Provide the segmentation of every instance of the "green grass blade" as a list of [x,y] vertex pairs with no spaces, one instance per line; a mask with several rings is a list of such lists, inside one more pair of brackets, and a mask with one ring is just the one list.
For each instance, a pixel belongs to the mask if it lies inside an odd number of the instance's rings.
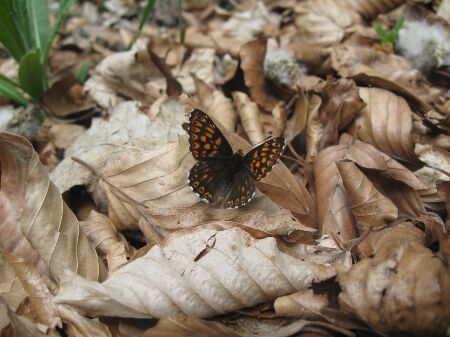
[[41,50],[45,50],[49,36],[49,14],[48,5],[47,1],[37,0],[26,0],[27,7],[28,21],[30,37],[33,42],[33,47]]
[[47,44],[43,50],[45,50],[45,52],[43,56],[43,59],[47,60],[54,39],[59,29],[64,18],[68,12],[71,6],[77,3],[79,1],[77,0],[61,0],[59,6],[59,7],[54,24],[51,29],[50,34],[50,36],[47,42]]
[[399,32],[403,25],[406,17],[402,16],[397,21],[394,26],[392,30],[391,31],[393,34],[393,38],[394,38],[393,42],[395,42],[397,39]]
[[25,107],[29,104],[27,100],[17,89],[19,85],[3,75],[0,74],[0,94],[5,96],[21,105]]
[[85,63],[82,64],[80,68],[75,75],[76,78],[82,83],[84,83],[88,75],[89,71],[89,64],[85,62]]
[[45,80],[46,78],[46,70],[43,64],[41,63],[40,50],[36,49],[35,51],[30,52],[24,56],[19,66],[19,80],[21,88],[26,92],[33,98],[38,101],[42,98],[43,94],[47,88]]
[[135,33],[132,40],[128,46],[127,49],[130,49],[132,45],[136,40],[139,36],[141,32],[144,25],[153,9],[156,0],[147,0],[147,4],[144,10],[143,16],[141,19],[138,29]]

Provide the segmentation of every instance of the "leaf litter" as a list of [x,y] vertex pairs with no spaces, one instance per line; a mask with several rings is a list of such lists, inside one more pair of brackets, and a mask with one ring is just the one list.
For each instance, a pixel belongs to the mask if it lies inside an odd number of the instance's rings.
[[[448,2],[362,1],[185,1],[180,12],[177,1],[157,2],[137,41],[127,50],[137,26],[141,3],[130,1],[83,2],[68,16],[50,57],[52,87],[45,94],[42,107],[49,115],[36,133],[27,138],[7,132],[0,132],[0,336],[308,336],[445,336],[450,327],[449,148],[449,45]],[[285,136],[288,145],[277,165],[257,186],[256,196],[246,207],[228,210],[211,207],[192,193],[186,179],[195,162],[183,124],[194,107],[206,111],[234,149],[246,152],[269,137]],[[406,21],[392,45],[383,44],[372,25],[379,24],[388,32],[402,16]],[[15,79],[17,71],[6,57],[0,61],[1,73]],[[85,61],[91,66],[86,82],[76,80],[74,69],[80,69]],[[6,99],[1,99],[2,110],[21,110]],[[426,42],[433,52],[421,52]],[[418,26],[421,34],[410,33]]]

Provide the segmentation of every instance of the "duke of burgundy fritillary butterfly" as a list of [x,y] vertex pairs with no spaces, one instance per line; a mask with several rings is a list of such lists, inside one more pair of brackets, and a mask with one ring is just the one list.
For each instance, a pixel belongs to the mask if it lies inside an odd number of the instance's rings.
[[187,130],[189,135],[190,150],[197,162],[189,172],[189,186],[202,200],[217,207],[228,208],[240,208],[247,204],[255,194],[255,184],[267,175],[280,157],[284,148],[285,142],[284,138],[279,137],[268,140],[254,148],[244,155],[241,150],[234,153],[230,145],[219,129],[203,110],[195,109],[191,113]]

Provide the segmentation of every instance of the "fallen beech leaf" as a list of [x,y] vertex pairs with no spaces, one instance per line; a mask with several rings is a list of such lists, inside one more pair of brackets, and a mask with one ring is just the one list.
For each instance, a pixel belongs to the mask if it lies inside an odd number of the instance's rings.
[[317,156],[319,149],[320,140],[322,136],[322,125],[318,118],[318,111],[322,103],[321,98],[317,95],[312,95],[308,108],[308,118],[306,128],[306,161],[311,162],[313,158]]
[[[339,275],[338,279],[342,290],[339,296],[340,305],[348,310],[355,312],[376,330],[391,336],[443,336],[447,330],[450,319],[450,272],[433,253],[412,237],[408,237],[408,233],[419,230],[411,225],[398,236],[384,235],[375,246],[375,257],[364,259],[354,265],[348,273]],[[381,232],[389,232],[389,228]]]
[[259,117],[260,113],[258,107],[245,93],[241,92],[233,92],[232,94],[234,103],[236,104],[237,110],[243,127],[249,139],[251,144],[257,144],[265,139],[262,124]]
[[0,194],[2,207],[0,211],[0,230],[3,234],[1,244],[2,248],[14,255],[23,258],[25,262],[36,266],[40,274],[58,280],[62,269],[69,269],[89,279],[97,279],[99,275],[99,263],[95,250],[90,244],[86,236],[80,232],[78,221],[72,212],[63,201],[60,193],[50,179],[46,170],[39,161],[37,154],[33,150],[32,145],[24,138],[5,133],[0,133],[0,161],[2,169],[2,187]]
[[311,316],[316,317],[320,312],[324,308],[328,305],[328,301],[325,295],[315,295],[312,289],[305,289],[298,292],[285,296],[277,298],[274,303],[274,308],[278,316],[299,317],[306,318]]
[[360,14],[366,19],[369,20],[375,18],[377,15],[388,12],[392,10],[406,2],[406,0],[372,0],[368,1],[352,0],[344,0],[343,2],[349,7],[353,9]]
[[4,258],[12,267],[15,273],[22,284],[29,298],[31,306],[35,315],[36,315],[40,322],[53,329],[57,327],[62,328],[62,324],[57,307],[53,302],[53,297],[44,281],[39,274],[38,270],[32,265],[24,261],[24,260],[6,252],[3,252]]
[[342,2],[336,2],[332,0],[309,0],[301,2],[295,6],[294,10],[296,14],[295,23],[298,29],[299,39],[300,43],[305,43],[309,45],[319,46],[327,48],[339,43],[344,37],[349,28],[360,21],[360,16]]
[[360,95],[366,106],[363,110],[362,116],[355,122],[359,128],[357,132],[359,137],[366,142],[372,144],[391,156],[409,162],[416,162],[417,160],[413,150],[412,135],[412,113],[408,105],[404,99],[385,90],[377,88],[360,88]]
[[286,138],[286,142],[289,143],[298,135],[305,129],[308,117],[308,109],[310,104],[310,100],[309,98],[302,89],[298,89],[298,97],[295,106],[294,111],[290,119],[286,122],[286,126],[284,130],[284,137]]
[[49,114],[54,117],[59,118],[70,118],[71,115],[89,110],[95,107],[94,101],[84,91],[82,86],[76,77],[71,72],[68,75],[57,81],[44,93],[43,102]]
[[87,337],[91,336],[102,337],[113,337],[107,326],[98,321],[94,319],[90,319],[80,314],[73,308],[69,306],[63,305],[59,305],[58,309],[67,329],[68,336],[81,337]]
[[13,336],[28,337],[48,337],[48,335],[39,330],[35,323],[31,321],[27,318],[23,316],[17,314],[9,309],[8,310],[8,316],[10,319],[12,330]]
[[266,90],[266,84],[264,76],[263,65],[264,59],[266,52],[266,40],[261,39],[259,40],[252,41],[242,45],[239,53],[241,61],[240,66],[244,73],[245,84],[249,89],[252,100],[258,104],[263,109],[271,112],[277,103],[276,99],[268,94]]
[[447,230],[450,231],[450,182],[446,181],[442,181],[437,183],[437,191],[442,198],[444,199],[447,211],[447,221],[446,219],[447,225]]
[[177,80],[181,83],[184,93],[191,94],[195,93],[195,87],[194,80],[192,75],[194,74],[200,79],[209,85],[214,85],[214,66],[215,50],[211,48],[195,48],[192,53],[190,57],[182,66],[177,76]]
[[143,333],[140,337],[189,337],[193,336],[212,337],[241,337],[231,329],[224,325],[218,322],[202,320],[189,317],[182,316],[178,317],[159,320],[155,327],[151,328]]
[[370,228],[375,229],[386,226],[398,218],[398,210],[394,203],[378,191],[372,183],[357,167],[351,160],[343,160],[335,163],[338,169],[342,178],[344,186],[349,197],[350,206],[360,233],[364,232]]
[[196,88],[197,95],[202,106],[204,106],[206,111],[217,120],[221,122],[225,129],[231,132],[235,130],[238,116],[234,110],[231,100],[224,95],[221,91],[213,89],[200,79],[193,75],[194,81]]
[[148,55],[146,51],[142,50],[140,55],[135,51],[129,51],[113,54],[103,59],[92,72],[92,76],[85,83],[84,88],[90,95],[101,107],[106,108],[110,106],[115,106],[122,100],[118,94],[121,94],[139,101],[150,104],[160,96],[160,90],[166,89],[166,80],[154,64],[148,60]]
[[[164,318],[183,313],[189,316],[202,318],[232,311],[244,307],[250,307],[262,302],[309,287],[312,282],[319,282],[333,277],[336,273],[333,267],[296,259],[278,251],[275,238],[256,240],[242,230],[236,228],[224,231],[204,230],[194,231],[182,236],[175,236],[162,246],[155,246],[144,256],[135,260],[117,271],[107,280],[101,284],[83,279],[72,274],[68,274],[61,287],[56,301],[81,307],[92,314],[111,316],[144,318],[153,317]],[[213,243],[207,253],[198,257],[212,239]],[[152,301],[142,301],[141,298],[152,298]]]
[[88,218],[84,221],[80,221],[80,228],[85,234],[96,249],[100,256],[105,257],[110,247],[117,243],[122,242],[126,244],[126,239],[122,235],[117,232],[113,222],[106,216],[92,209],[89,213]]
[[155,119],[151,120],[138,109],[136,102],[127,102],[119,104],[111,111],[108,119],[94,118],[91,127],[69,147],[65,150],[65,158],[51,174],[52,179],[58,187],[60,191],[64,192],[77,185],[86,185],[94,179],[92,173],[73,161],[70,157],[74,156],[80,158],[96,167],[101,167],[116,153],[126,152],[135,148],[150,149],[168,142],[178,141],[178,134],[185,134],[181,127],[186,118],[183,106],[176,101],[170,100],[161,105],[161,110]]

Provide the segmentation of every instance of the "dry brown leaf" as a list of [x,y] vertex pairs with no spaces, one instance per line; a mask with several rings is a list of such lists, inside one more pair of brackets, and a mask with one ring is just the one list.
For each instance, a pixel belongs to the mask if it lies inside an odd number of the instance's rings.
[[[319,282],[333,277],[336,273],[334,267],[296,259],[279,251],[274,238],[257,240],[241,229],[237,228],[223,231],[207,230],[191,231],[182,236],[176,235],[162,246],[154,246],[146,255],[131,262],[117,271],[107,280],[101,284],[83,279],[72,274],[68,274],[61,287],[56,301],[81,307],[92,314],[111,316],[144,318],[153,317],[165,318],[179,314],[202,318],[232,311],[244,307],[250,307],[265,301],[309,287],[312,282]],[[142,301],[142,298],[151,298],[153,301]]]
[[173,97],[178,97],[182,93],[182,89],[181,85],[173,76],[171,70],[164,60],[156,54],[147,46],[147,51],[149,55],[150,59],[160,72],[162,73],[166,80],[166,92],[168,96]]
[[110,106],[115,106],[122,100],[118,94],[121,94],[147,104],[150,104],[160,96],[160,91],[165,90],[166,86],[166,80],[154,64],[148,58],[148,53],[143,49],[139,55],[136,51],[129,51],[113,54],[103,59],[92,72],[91,78],[86,81],[84,88],[90,95],[101,107],[106,108]]
[[190,317],[180,316],[182,317],[177,317],[160,320],[155,327],[151,328],[143,333],[140,337],[189,337],[193,336],[212,337],[241,337],[231,329],[224,325],[218,322],[202,320]]
[[205,109],[212,116],[223,124],[226,130],[232,132],[235,130],[238,116],[234,110],[233,106],[230,99],[226,97],[221,91],[215,90],[210,87],[203,81],[193,75],[194,81],[196,88],[196,93],[199,99],[200,103]]
[[412,141],[412,113],[408,105],[404,99],[383,89],[375,88],[360,88],[360,95],[366,106],[362,111],[362,115],[356,122],[357,134],[362,140],[375,146],[390,156],[409,162],[417,162]]
[[322,102],[321,98],[317,95],[312,95],[308,107],[308,118],[306,128],[306,158],[307,162],[311,162],[317,155],[319,151],[319,145],[323,130],[322,129],[322,125],[318,118],[318,112]]
[[338,2],[331,0],[310,0],[301,2],[295,6],[295,12],[296,16],[295,21],[298,31],[300,43],[304,43],[310,45],[319,46],[327,48],[339,43],[345,37],[347,30],[360,21],[360,16],[342,2]]
[[240,66],[244,73],[245,84],[249,89],[252,100],[257,103],[260,107],[266,111],[272,111],[277,103],[276,99],[269,94],[266,90],[266,84],[264,76],[263,65],[264,59],[266,52],[266,40],[261,39],[253,41],[247,43],[242,46],[239,53],[241,62]]
[[341,2],[353,9],[364,17],[364,18],[369,20],[375,18],[377,15],[388,12],[392,10],[406,2],[406,0],[345,0]]
[[446,218],[447,226],[447,230],[450,231],[450,182],[446,181],[442,181],[437,183],[437,191],[442,198],[444,199],[447,211],[447,220]]
[[[161,105],[161,109],[156,118],[152,120],[142,113],[135,102],[128,102],[119,104],[110,111],[109,119],[93,118],[91,126],[82,137],[77,138],[72,145],[66,149],[65,158],[51,174],[52,179],[58,187],[60,191],[64,192],[77,185],[88,185],[94,178],[92,173],[73,161],[71,157],[76,156],[97,167],[101,167],[117,153],[127,152],[131,149],[136,150],[136,148],[151,149],[168,142],[178,141],[178,134],[185,134],[180,125],[186,120],[184,107],[176,101],[170,100]],[[94,198],[98,197],[94,193]]]
[[63,305],[59,305],[58,308],[61,316],[65,324],[67,330],[68,336],[73,337],[90,337],[94,336],[99,337],[113,337],[108,327],[95,319],[90,319],[80,314],[73,308],[69,306]]
[[309,98],[302,89],[298,89],[298,97],[296,101],[295,107],[291,117],[286,123],[286,126],[284,130],[284,137],[286,138],[286,142],[289,143],[298,135],[305,129],[308,117],[308,109],[310,105],[310,100]]
[[343,160],[335,163],[338,169],[342,178],[344,186],[348,194],[351,209],[356,221],[356,225],[361,233],[369,229],[378,229],[381,227],[385,227],[390,223],[397,219],[398,215],[398,210],[392,201],[379,192],[369,179],[359,170],[355,163],[349,160]]
[[[39,330],[35,323],[23,316],[17,314],[9,309],[8,310],[8,317],[10,318],[12,331],[12,336],[17,337],[48,337],[49,335]],[[60,336],[55,330],[51,335],[53,337]]]
[[339,296],[340,305],[356,313],[375,329],[391,336],[443,336],[447,330],[450,319],[450,272],[432,252],[423,246],[421,242],[409,234],[415,231],[420,231],[411,224],[405,226],[398,235],[391,235],[392,231],[388,229],[384,230],[387,234],[380,238],[375,246],[375,257],[364,259],[353,266],[348,273],[339,275],[339,281],[342,291]]
[[68,118],[72,115],[78,113],[91,109],[95,107],[95,103],[84,91],[82,86],[76,77],[71,72],[69,74],[56,82],[44,93],[43,102],[47,112],[52,116],[56,118]]
[[258,107],[245,93],[241,92],[233,92],[232,94],[234,103],[235,103],[242,125],[249,139],[251,144],[257,144],[265,139],[262,124],[259,115],[260,113]]
[[0,211],[0,228],[3,233],[1,247],[13,255],[23,258],[25,262],[36,266],[40,274],[58,280],[62,269],[70,269],[90,279],[97,279],[99,275],[99,262],[95,250],[90,244],[87,238],[80,230],[78,222],[75,216],[64,202],[60,193],[50,179],[46,170],[39,161],[37,154],[33,150],[32,145],[24,138],[5,133],[0,133],[0,160],[2,167],[2,187],[0,194],[2,201],[2,207]]
[[305,289],[300,291],[293,294],[277,298],[274,303],[274,309],[278,316],[299,317],[305,318],[310,317],[316,317],[320,312],[324,308],[328,305],[328,301],[325,295],[315,295],[312,289]]
[[62,328],[62,324],[57,307],[53,302],[53,297],[44,281],[35,266],[7,252],[2,252],[3,255],[6,262],[11,265],[17,277],[22,284],[29,298],[31,307],[39,322],[53,329],[57,327]]
[[189,59],[182,65],[180,70],[176,74],[175,72],[177,80],[181,83],[184,93],[191,94],[195,93],[195,87],[194,80],[192,75],[194,74],[208,85],[214,85],[214,68],[215,50],[211,48],[197,48],[193,50],[193,51]]

